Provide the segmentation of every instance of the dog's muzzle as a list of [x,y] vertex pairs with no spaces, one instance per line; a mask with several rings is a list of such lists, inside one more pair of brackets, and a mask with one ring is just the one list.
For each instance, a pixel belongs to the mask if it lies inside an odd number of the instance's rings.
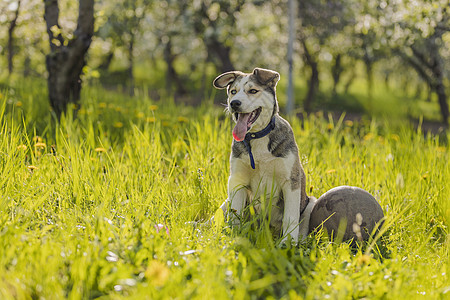
[[234,112],[238,112],[240,111],[241,101],[239,100],[232,100],[230,103],[231,111]]

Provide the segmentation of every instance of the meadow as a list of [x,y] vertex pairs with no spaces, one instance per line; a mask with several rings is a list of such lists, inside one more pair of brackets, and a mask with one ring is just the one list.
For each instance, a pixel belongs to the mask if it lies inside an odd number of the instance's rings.
[[[171,99],[153,101],[144,94],[132,98],[96,87],[86,87],[83,91],[83,101],[75,119],[70,112],[58,122],[49,114],[44,82],[25,82],[15,88],[0,90],[0,299],[169,299],[417,299],[450,299],[450,237],[449,233],[450,201],[449,132],[439,135],[426,134],[406,124],[394,124],[386,118],[363,118],[359,121],[327,118],[320,113],[289,119],[293,127],[307,178],[307,193],[317,197],[333,187],[343,185],[359,186],[373,194],[382,207],[386,218],[383,233],[360,245],[332,242],[321,231],[310,235],[305,243],[298,245],[282,245],[268,233],[267,225],[246,224],[239,228],[230,228],[217,210],[226,197],[232,124],[221,108],[208,101],[196,108],[173,103]],[[217,221],[211,226],[200,225],[214,215]]]

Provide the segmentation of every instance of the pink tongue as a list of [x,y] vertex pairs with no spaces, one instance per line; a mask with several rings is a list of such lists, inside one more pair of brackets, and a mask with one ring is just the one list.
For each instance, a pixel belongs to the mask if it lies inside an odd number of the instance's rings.
[[247,132],[247,128],[248,120],[250,116],[250,113],[246,113],[246,114],[241,113],[239,114],[238,115],[238,119],[236,124],[233,130],[233,136],[236,141],[240,141],[244,140],[245,136]]

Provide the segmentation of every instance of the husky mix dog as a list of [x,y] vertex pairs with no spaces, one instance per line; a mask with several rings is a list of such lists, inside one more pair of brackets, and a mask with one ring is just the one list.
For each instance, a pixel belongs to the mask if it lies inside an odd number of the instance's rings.
[[231,172],[228,183],[228,198],[221,207],[233,225],[240,225],[244,208],[252,203],[255,207],[257,213],[261,213],[261,203],[255,203],[261,199],[271,199],[270,227],[279,237],[282,233],[284,242],[290,237],[296,242],[299,238],[304,239],[308,233],[310,215],[316,199],[305,194],[305,174],[299,158],[298,149],[290,124],[280,116],[276,95],[276,86],[280,76],[277,72],[256,67],[251,74],[238,71],[227,72],[218,76],[213,83],[216,88],[221,89],[227,88],[227,108],[236,123],[233,132],[233,140],[230,161]]

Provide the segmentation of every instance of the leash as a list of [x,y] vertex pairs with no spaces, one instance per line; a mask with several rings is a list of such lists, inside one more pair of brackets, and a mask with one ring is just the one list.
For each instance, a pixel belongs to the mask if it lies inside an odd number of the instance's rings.
[[255,164],[253,155],[251,149],[250,141],[254,139],[258,139],[263,137],[270,133],[275,127],[275,116],[274,116],[266,127],[260,131],[255,133],[247,133],[243,141],[243,142],[246,147],[249,154],[251,167],[255,170]]

